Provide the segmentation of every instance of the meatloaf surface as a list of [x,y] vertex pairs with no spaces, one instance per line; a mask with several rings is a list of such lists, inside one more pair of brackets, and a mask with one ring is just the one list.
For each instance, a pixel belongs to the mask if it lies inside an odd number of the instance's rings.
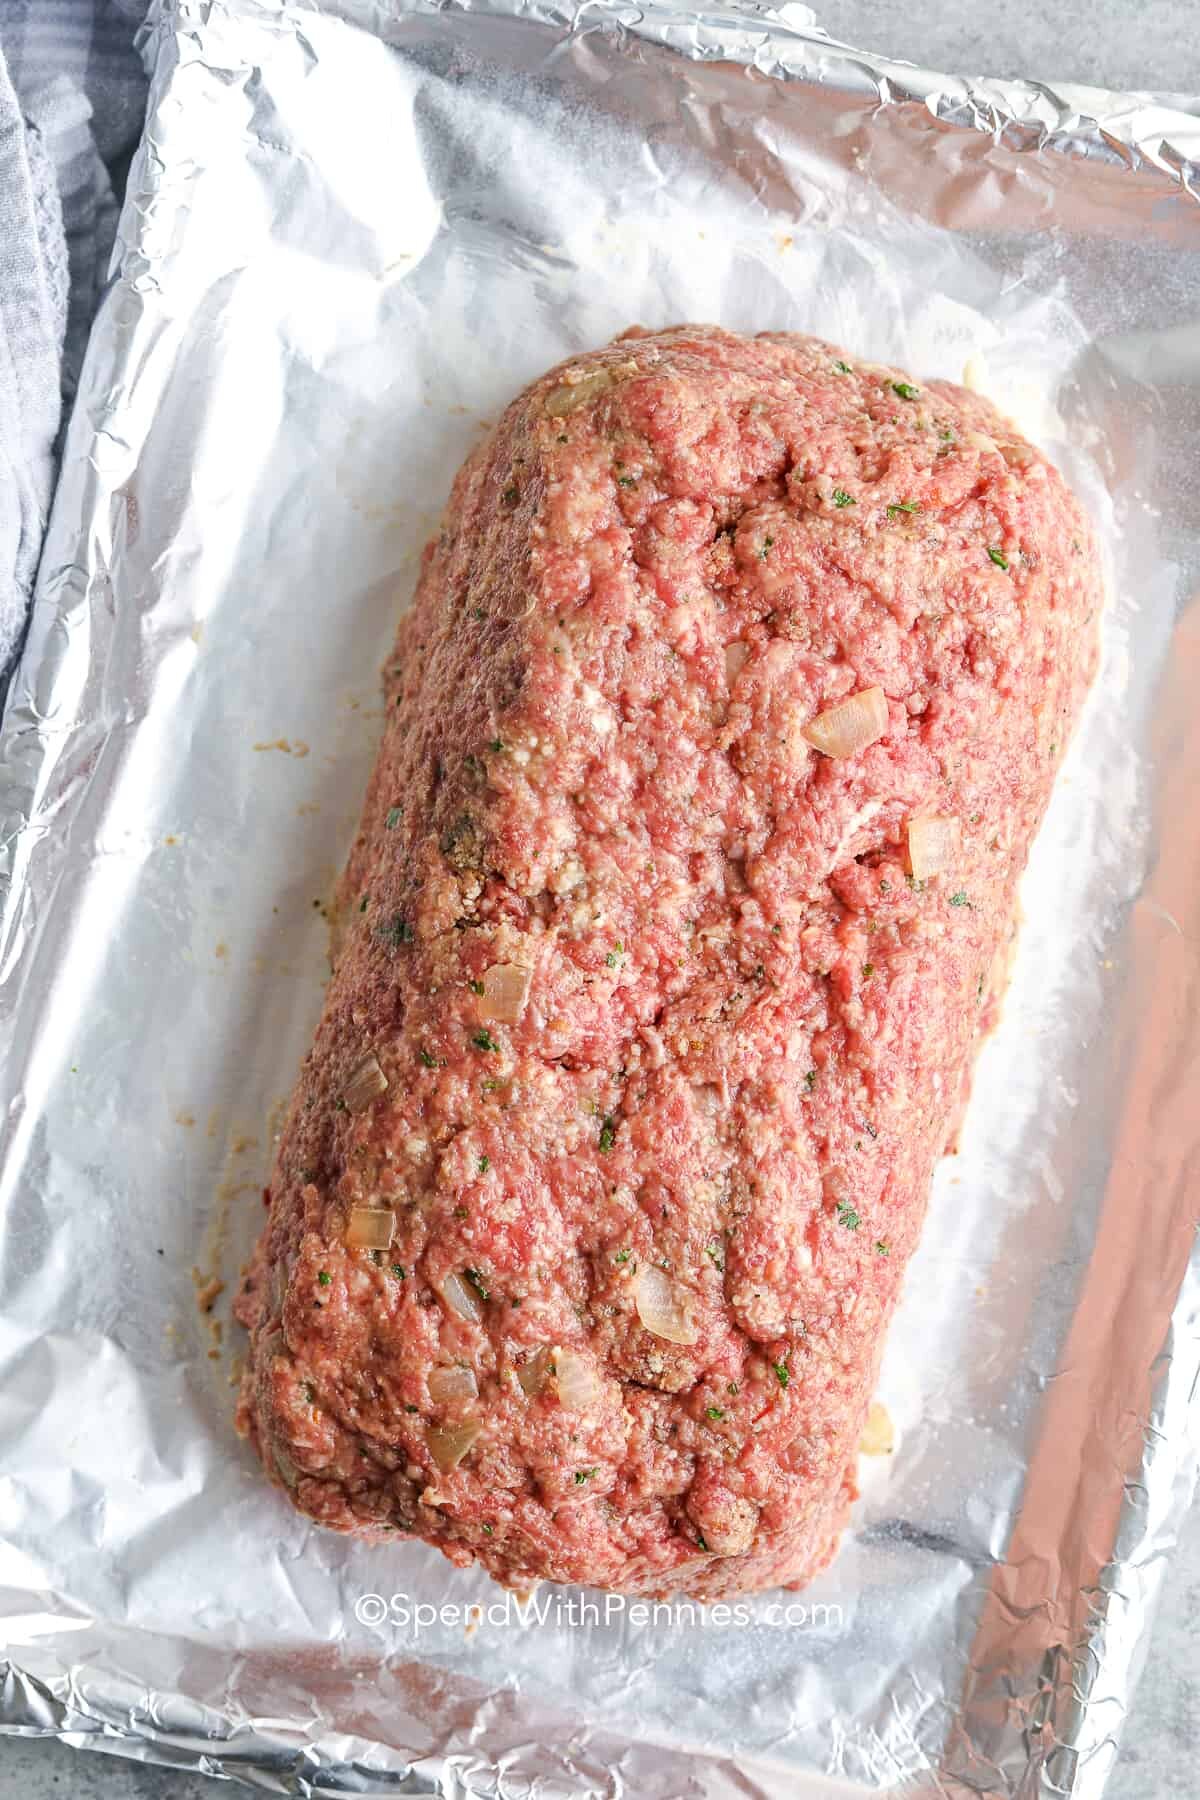
[[413,1534],[513,1585],[543,1577],[621,1590],[717,1597],[810,1578],[831,1557],[855,1492],[855,1457],[885,1331],[1007,962],[1018,880],[1095,663],[1101,580],[1088,523],[1056,472],[984,399],[942,382],[921,384],[806,337],[685,328],[627,337],[550,372],[521,395],[461,470],[387,671],[387,724],[341,895],[344,936],[316,1038],[296,1087],[269,1190],[270,1216],[238,1305],[253,1333],[239,1417],[272,1475],[316,1521],[360,1534]]

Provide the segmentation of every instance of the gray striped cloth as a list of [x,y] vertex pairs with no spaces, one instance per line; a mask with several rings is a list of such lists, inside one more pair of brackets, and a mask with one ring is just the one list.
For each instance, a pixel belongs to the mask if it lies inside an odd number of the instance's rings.
[[113,246],[119,189],[144,116],[146,80],[132,41],[143,0],[0,0],[0,692],[23,632],[52,491],[60,423],[75,390],[86,339]]

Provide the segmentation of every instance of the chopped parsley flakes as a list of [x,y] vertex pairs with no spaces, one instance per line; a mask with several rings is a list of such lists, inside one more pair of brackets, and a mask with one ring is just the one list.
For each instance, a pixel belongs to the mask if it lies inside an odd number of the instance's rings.
[[833,490],[832,498],[836,507],[843,508],[857,504],[856,499],[839,487]]
[[773,1370],[781,1388],[787,1389],[790,1377],[787,1360],[773,1364]]
[[391,920],[377,928],[377,935],[380,941],[394,949],[403,944],[410,944],[414,941],[415,935],[412,925],[403,915],[397,914]]
[[920,390],[912,384],[905,382],[893,382],[891,385],[893,390],[900,399],[907,401],[915,401],[919,396]]
[[987,555],[993,563],[1002,570],[1006,572],[1010,569],[1008,560],[999,548],[992,546],[987,546]]
[[861,1221],[858,1212],[847,1202],[838,1201],[837,1206],[837,1214],[840,1223],[849,1230],[854,1231],[858,1229]]
[[602,1122],[598,1144],[600,1151],[604,1153],[611,1151],[615,1140],[615,1125],[612,1116],[606,1116]]
[[474,1046],[483,1052],[494,1052],[499,1051],[501,1047],[498,1041],[494,1039],[485,1026],[474,1034],[471,1041]]

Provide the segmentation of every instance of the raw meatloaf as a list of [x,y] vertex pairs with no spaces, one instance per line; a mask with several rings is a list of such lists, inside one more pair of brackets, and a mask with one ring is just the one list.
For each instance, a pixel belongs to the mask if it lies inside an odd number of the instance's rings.
[[387,671],[387,725],[341,894],[342,943],[318,1032],[295,1092],[269,1191],[270,1217],[239,1305],[253,1332],[240,1415],[268,1470],[316,1521],[361,1534],[414,1534],[513,1585],[540,1578],[711,1597],[808,1580],[831,1557],[855,1492],[855,1457],[888,1322],[1007,962],[1018,880],[1095,663],[1100,580],[1088,524],[1055,470],[981,397],[854,361],[823,341],[685,327],[627,338],[554,369],[519,397],[460,472]]

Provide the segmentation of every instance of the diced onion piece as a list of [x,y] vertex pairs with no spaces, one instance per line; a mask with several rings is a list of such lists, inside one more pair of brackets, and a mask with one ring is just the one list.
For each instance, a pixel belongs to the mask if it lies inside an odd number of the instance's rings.
[[654,1336],[676,1344],[689,1345],[697,1341],[698,1333],[690,1319],[671,1279],[665,1272],[648,1264],[640,1272],[636,1293],[636,1307],[643,1326]]
[[553,389],[546,398],[544,405],[545,413],[552,417],[559,417],[569,414],[595,398],[612,384],[613,375],[606,367],[586,374],[573,382],[566,382]]
[[725,1506],[715,1509],[715,1516],[706,1519],[703,1533],[708,1551],[719,1556],[734,1556],[743,1554],[751,1548],[756,1534],[759,1516],[758,1510],[751,1501],[740,1497],[732,1497]]
[[428,1427],[426,1434],[426,1440],[431,1456],[441,1472],[446,1473],[454,1469],[468,1453],[479,1436],[482,1426],[480,1420],[466,1420],[454,1425]]
[[820,752],[833,758],[849,757],[872,744],[885,734],[888,724],[888,709],[886,697],[881,687],[874,686],[848,696],[815,717],[803,731],[802,736]]
[[359,1063],[351,1074],[341,1094],[348,1112],[358,1113],[366,1109],[374,1099],[387,1091],[389,1084],[375,1055],[371,1053]]
[[953,866],[959,847],[959,823],[954,817],[928,815],[913,818],[908,822],[907,837],[910,872],[917,881],[946,871]]
[[586,1357],[572,1350],[556,1349],[553,1355],[553,1369],[560,1403],[569,1410],[584,1411],[599,1398],[599,1386],[594,1370]]
[[435,1403],[441,1404],[474,1399],[478,1394],[478,1386],[474,1371],[470,1367],[458,1366],[439,1366],[431,1370],[428,1377],[428,1385],[430,1396]]
[[548,1377],[550,1365],[550,1352],[548,1346],[540,1346],[521,1366],[516,1372],[517,1381],[527,1397],[534,1397],[542,1391]]
[[355,1206],[351,1212],[345,1240],[348,1247],[381,1250],[389,1248],[394,1234],[395,1214],[392,1210],[379,1207]]
[[289,1490],[294,1491],[298,1485],[300,1477],[300,1471],[294,1461],[278,1444],[273,1444],[272,1449],[273,1460],[282,1481]]
[[726,645],[724,654],[727,684],[731,686],[735,682],[750,654],[750,645],[740,640]]
[[532,979],[530,970],[516,964],[497,964],[487,970],[483,979],[483,992],[478,1001],[478,1015],[482,1020],[506,1024],[516,1024],[520,1019],[525,1007]]
[[465,1279],[456,1272],[452,1271],[442,1279],[440,1291],[447,1305],[460,1317],[471,1322],[478,1322],[482,1315],[477,1293]]
[[878,1402],[872,1402],[859,1444],[859,1453],[869,1456],[891,1455],[895,1442],[895,1429],[891,1418],[885,1406]]

